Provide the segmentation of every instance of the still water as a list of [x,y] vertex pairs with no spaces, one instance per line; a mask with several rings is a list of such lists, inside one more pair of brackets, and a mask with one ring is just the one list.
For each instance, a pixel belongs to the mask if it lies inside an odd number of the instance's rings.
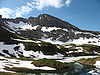
[[[91,66],[86,66],[85,65],[84,66],[78,63],[72,63],[70,64],[71,67],[68,69],[67,70],[58,70],[58,71],[40,71],[40,70],[39,71],[38,70],[28,74],[28,75],[100,75],[100,73],[99,72],[97,73],[97,71],[95,67],[91,67]],[[92,73],[90,71],[93,71],[94,73]],[[90,73],[89,73],[90,72]]]

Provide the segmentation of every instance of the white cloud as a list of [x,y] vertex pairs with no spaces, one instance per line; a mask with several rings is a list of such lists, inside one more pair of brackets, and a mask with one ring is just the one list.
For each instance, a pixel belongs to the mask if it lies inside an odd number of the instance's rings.
[[18,8],[14,10],[13,10],[9,8],[6,8],[4,7],[0,9],[0,14],[1,14],[3,18],[8,18],[17,17],[21,17],[26,14],[31,13],[29,12],[33,9],[31,7],[27,6],[23,6]]
[[27,14],[33,9],[27,5],[28,6],[23,6],[16,9],[15,11],[15,15],[16,17],[20,17],[25,14]]
[[65,2],[67,6],[71,6],[70,5],[72,1],[73,0],[66,0],[66,2]]
[[46,7],[49,7],[60,8],[66,5],[69,6],[71,4],[72,0],[65,0],[67,1],[63,0],[33,0],[29,2],[28,1],[26,5],[19,7],[14,10],[8,8],[2,7],[0,10],[0,14],[3,15],[3,18],[7,18],[11,17],[9,18],[14,17],[21,17],[26,14],[30,13],[32,10],[33,9],[41,10],[42,9]]
[[29,3],[30,2],[27,3],[30,7],[35,8],[39,10],[41,10],[43,8],[51,6],[57,8],[62,8],[60,7],[64,6],[64,1],[62,0],[33,0],[33,1]]
[[9,18],[14,12],[14,10],[8,8],[2,7],[0,10],[0,14],[1,14],[3,18]]

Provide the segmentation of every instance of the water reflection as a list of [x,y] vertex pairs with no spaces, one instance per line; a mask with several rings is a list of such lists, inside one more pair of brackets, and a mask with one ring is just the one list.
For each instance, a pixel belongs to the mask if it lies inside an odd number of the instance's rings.
[[70,63],[71,68],[70,66],[70,68],[65,70],[51,71],[39,71],[41,70],[37,71],[39,70],[35,71],[33,71],[35,72],[27,75],[93,75],[89,73],[88,72],[95,69],[94,68],[94,67],[89,66],[85,66],[78,63]]

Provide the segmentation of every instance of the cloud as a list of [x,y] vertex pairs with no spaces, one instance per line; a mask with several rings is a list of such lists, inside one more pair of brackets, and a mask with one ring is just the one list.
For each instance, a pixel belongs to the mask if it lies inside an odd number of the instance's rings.
[[73,0],[66,0],[66,2],[65,2],[67,6],[71,6],[70,5],[72,1]]
[[14,10],[8,8],[2,7],[0,10],[0,14],[2,14],[2,17],[5,18],[10,18],[10,17],[14,12]]
[[69,6],[70,6],[70,5],[72,1],[73,0],[65,0],[67,1],[63,0],[32,0],[31,2],[27,2],[27,5],[31,7],[31,8],[35,8],[39,10],[40,10],[46,7],[51,7],[60,8],[66,5]]
[[15,16],[18,17],[22,17],[22,15],[30,13],[30,11],[33,9],[27,5],[28,6],[23,6],[16,9],[15,12]]
[[2,7],[0,10],[0,14],[1,14],[3,18],[8,18],[21,17],[26,14],[31,13],[29,12],[33,9],[31,7],[27,6],[23,6],[19,7],[14,10],[13,10],[9,8]]
[[64,1],[62,0],[34,0],[32,1],[27,3],[30,7],[35,8],[39,10],[40,10],[46,7],[51,7],[60,8],[64,6]]
[[14,17],[12,18],[17,17],[21,17],[25,15],[26,14],[28,14],[34,9],[40,10],[46,7],[49,7],[60,8],[67,5],[68,6],[71,4],[72,0],[65,0],[67,1],[63,0],[33,0],[29,2],[27,2],[27,4],[20,7],[17,7],[17,8],[13,10],[9,8],[2,7],[0,10],[0,14],[3,15],[3,18],[11,18]]

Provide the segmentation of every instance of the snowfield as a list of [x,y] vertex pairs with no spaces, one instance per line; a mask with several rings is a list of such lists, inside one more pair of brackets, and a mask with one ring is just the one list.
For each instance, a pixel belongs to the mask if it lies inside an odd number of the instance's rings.
[[[11,45],[4,44],[4,42],[0,42],[0,52],[6,56],[6,57],[1,56],[0,57],[0,72],[9,72],[16,73],[13,71],[9,71],[4,69],[7,67],[12,68],[16,67],[17,68],[25,68],[35,70],[33,69],[48,70],[57,70],[55,68],[49,67],[48,66],[38,67],[30,63],[34,62],[32,61],[28,61],[15,59],[5,58],[8,57],[10,57],[9,54],[3,52],[3,50],[9,50],[7,51],[11,54],[13,54],[18,58],[20,57],[18,55],[19,51],[22,52],[24,57],[29,57],[34,56],[33,60],[34,58],[36,60],[41,59],[45,59],[43,58],[50,59],[58,59],[55,61],[64,62],[62,63],[67,63],[74,62],[80,59],[85,58],[85,59],[99,57],[97,56],[86,56],[72,57],[65,57],[64,59],[64,55],[63,55],[59,53],[58,53],[54,55],[44,55],[41,51],[37,51],[35,52],[31,50],[29,51],[24,50],[25,48],[24,44],[20,43],[18,45],[14,44],[9,44]],[[100,61],[96,61],[96,63],[94,65],[98,68],[100,68]],[[28,42],[30,41],[35,42],[31,40],[24,40],[16,39],[14,40]],[[79,47],[75,47],[80,50],[76,51],[77,52],[82,52],[83,50],[83,48]],[[88,72],[94,75],[98,75],[98,72],[97,74],[93,72],[95,71],[94,70],[92,71]],[[19,46],[19,49],[17,51],[13,49],[17,46]],[[97,71],[99,72],[98,69]],[[69,46],[68,47],[69,49]],[[70,51],[69,52],[70,54]]]
[[54,30],[59,30],[60,29],[65,31],[69,31],[66,29],[64,29],[56,27],[42,27],[41,31],[42,30],[44,32],[50,32]]
[[100,61],[96,61],[94,65],[95,66],[96,66],[95,70],[92,70],[87,73],[89,73],[93,75],[100,75]]
[[[72,42],[71,40],[68,42],[67,43],[79,44],[91,44],[100,46],[100,41],[99,43],[100,40],[97,38],[88,38],[90,39],[84,38],[79,38],[81,39],[76,39],[75,41],[75,38]],[[90,42],[91,43],[89,43],[89,42]]]
[[47,38],[42,37],[44,38],[40,39],[39,40],[52,43],[53,44],[57,44],[61,45],[65,43],[57,40],[53,41],[52,40],[51,41],[52,37],[47,39]]
[[41,43],[41,41],[36,41],[30,40],[24,39],[26,40],[16,39],[11,39],[14,40],[21,42],[32,42],[37,43]]
[[[37,51],[35,52],[31,50],[29,51],[24,50],[25,48],[25,46],[21,43],[20,42],[17,46],[16,44],[7,45],[2,42],[0,42],[0,53],[4,54],[6,57],[11,57],[8,53],[4,53],[3,49],[4,50],[7,50],[9,53],[14,55],[18,58],[19,58],[18,54],[20,54],[19,51],[23,53],[23,56],[28,57],[34,56],[34,59],[45,59],[43,58],[50,59],[63,59],[63,56],[65,55],[63,55],[59,53],[58,53],[54,55],[44,55],[41,51]],[[19,49],[18,50],[14,50],[15,47],[18,47],[19,45]],[[27,41],[28,40],[24,41],[27,42]],[[22,41],[21,39],[20,41]],[[28,41],[30,41],[29,39]],[[34,42],[33,40],[32,42]]]
[[[28,30],[26,29],[33,30],[31,29],[36,30],[40,27],[38,26],[40,26],[42,32],[50,32],[54,30],[58,30],[61,29],[59,30],[69,31],[67,29],[63,29],[59,27],[47,27],[38,25],[34,26],[30,25],[32,24],[25,23],[21,21],[18,23],[14,23],[9,21],[8,20],[6,25],[10,27],[8,28],[12,28],[10,29],[14,30],[14,31],[11,31],[10,30],[6,28],[6,30],[7,30],[14,33],[14,32],[15,31],[18,33],[21,33],[17,31],[22,30]],[[49,42],[53,44],[61,44],[59,45],[71,43],[76,44],[91,44],[100,46],[100,41],[99,37],[100,39],[100,35],[97,35],[99,38],[94,38],[96,37],[92,38],[88,38],[90,39],[80,37],[79,39],[70,40],[67,42],[62,42],[58,40],[60,36],[61,38],[62,36],[63,35],[59,36],[56,40],[52,41],[52,39],[51,41],[52,37],[48,38],[41,37],[43,38],[39,39],[46,42]],[[97,36],[89,32],[84,32],[76,31],[72,31],[76,34],[74,35],[81,34],[89,34],[93,36]],[[3,26],[3,28],[4,28],[4,27]]]
[[15,59],[11,59],[0,56],[0,72],[9,72],[16,73],[12,71],[9,71],[5,70],[5,67],[13,68],[13,67],[26,68],[34,70],[34,69],[47,70],[57,70],[55,68],[47,67],[49,66],[40,67],[36,67],[36,66],[32,64],[31,65],[32,61],[26,61]]
[[[4,69],[7,67],[12,68],[16,67],[17,68],[25,68],[33,70],[37,69],[44,70],[57,70],[55,68],[49,67],[48,66],[38,67],[30,63],[34,62],[32,61],[27,61],[23,60],[15,59],[6,58],[2,56],[0,56],[0,72],[9,72],[16,73],[13,71],[9,71]],[[73,57],[67,58],[66,56],[65,60],[59,61],[65,63],[66,61],[68,63],[69,61],[69,63],[74,61],[75,62],[77,60],[84,58],[94,58],[97,56],[87,56],[89,57],[84,56],[83,57],[79,57],[77,58]],[[98,66],[98,64],[100,69],[100,61],[97,61],[95,65]],[[93,71],[91,71],[89,72],[87,73],[93,73],[95,72]],[[56,60],[58,61],[60,60]],[[92,74],[94,75],[96,74]],[[96,75],[98,75],[97,73]],[[78,64],[78,63],[77,62],[77,64]],[[79,63],[79,65],[80,65],[80,64]],[[81,65],[81,67],[82,67],[82,66]],[[80,67],[79,66],[79,68],[80,68]]]
[[16,44],[11,45],[7,45],[3,43],[5,42],[0,42],[0,53],[4,54],[5,56],[10,57],[9,55],[3,52],[3,50],[8,50],[10,52],[8,53],[14,54],[17,58],[18,56],[17,51],[14,50],[14,46],[15,47],[20,45],[14,45]]
[[31,57],[33,55],[36,57],[33,59],[45,59],[43,58],[50,59],[63,59],[63,56],[65,56],[59,53],[54,55],[45,55],[40,51],[41,52],[37,51],[36,52],[32,51],[25,51],[24,49],[23,54],[25,57]]
[[100,40],[97,38],[92,38],[86,39],[88,38],[82,38],[71,40],[67,41],[69,42],[64,42],[57,40],[52,41],[52,37],[50,38],[46,38],[42,37],[44,38],[40,39],[42,41],[49,42],[53,44],[57,44],[61,45],[68,44],[80,44],[78,45],[87,44],[91,44],[100,46]]
[[31,29],[30,30],[34,29],[37,30],[35,29],[39,26],[38,25],[33,27],[29,24],[25,23],[21,21],[19,23],[15,23],[11,22],[8,21],[7,23],[9,24],[7,24],[12,30],[16,30],[20,28],[21,28],[21,30]]
[[96,63],[94,65],[98,68],[100,69],[100,61],[96,61]]
[[[10,22],[8,20],[7,24],[11,29],[16,31],[17,30],[21,28],[21,30],[26,30],[27,29],[32,30],[32,29],[36,30],[38,27],[39,26],[41,25],[32,26],[31,24],[28,24],[21,21],[18,23],[16,23]],[[61,29],[62,28],[54,27],[43,27],[40,29],[44,32],[49,32],[55,30]],[[63,29],[65,31],[69,31],[67,29]]]

